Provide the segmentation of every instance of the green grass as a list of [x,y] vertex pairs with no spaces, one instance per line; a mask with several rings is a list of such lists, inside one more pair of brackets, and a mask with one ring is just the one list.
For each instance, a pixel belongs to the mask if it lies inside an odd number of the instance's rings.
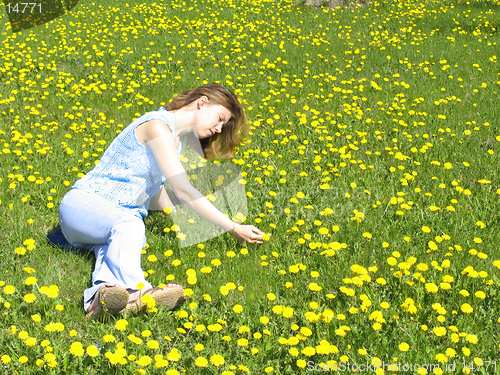
[[[365,364],[378,358],[386,364],[456,364],[458,371],[475,360],[474,373],[491,374],[499,353],[499,286],[498,219],[500,182],[498,172],[499,134],[498,1],[469,1],[373,2],[366,8],[329,11],[287,2],[208,2],[160,3],[80,1],[73,11],[48,24],[12,35],[4,15],[0,51],[0,200],[1,250],[0,357],[3,372],[25,374],[176,374],[175,370],[192,374],[269,373],[284,374],[307,373],[311,363]],[[247,221],[273,236],[263,246],[244,249],[227,233],[196,246],[182,247],[170,229],[174,221],[152,212],[146,219],[148,245],[141,265],[154,286],[172,281],[193,289],[188,301],[179,311],[129,317],[124,332],[114,326],[120,317],[101,323],[85,323],[82,299],[93,269],[93,255],[68,253],[50,246],[44,236],[58,226],[57,206],[72,184],[93,166],[120,129],[142,114],[157,109],[178,91],[215,81],[238,93],[253,124],[251,142],[241,146],[232,162],[245,174],[248,210]],[[69,353],[73,342],[101,347],[97,357]],[[199,356],[208,360],[217,353],[226,360],[222,366],[195,364]],[[127,351],[122,364],[113,364],[111,354],[121,347]],[[54,299],[40,292],[43,285],[60,288]],[[197,284],[188,285],[186,270],[196,270]],[[230,282],[236,287],[223,296],[220,289]],[[22,301],[28,292],[36,295],[33,304]],[[62,331],[50,331],[51,323],[63,323]],[[24,285],[28,276],[37,277],[37,285]],[[173,347],[181,352],[179,361],[171,360]],[[156,350],[146,344],[152,339],[160,344]],[[115,342],[105,342],[104,335],[114,335]],[[15,253],[20,247],[27,249],[23,256]],[[28,251],[29,238],[37,247]],[[200,271],[210,265],[211,273]]]

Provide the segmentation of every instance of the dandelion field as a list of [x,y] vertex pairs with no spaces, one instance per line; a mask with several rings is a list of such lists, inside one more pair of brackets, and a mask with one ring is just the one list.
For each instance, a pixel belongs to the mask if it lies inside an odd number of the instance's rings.
[[[500,1],[372,1],[370,6],[328,10],[285,1],[188,1],[175,3],[84,0],[65,15],[45,25],[13,34],[4,15],[0,24],[0,213],[1,264],[0,291],[0,366],[5,374],[266,374],[308,373],[314,364],[363,364],[381,361],[394,367],[378,368],[372,373],[399,373],[398,364],[439,364],[443,367],[409,373],[445,373],[445,366],[456,363],[456,373],[494,374],[499,356],[500,310],[499,304],[500,264],[498,221],[500,182],[497,164],[500,151],[500,70],[498,66]],[[57,207],[70,186],[93,166],[119,130],[144,113],[157,109],[179,91],[215,81],[239,94],[252,124],[252,137],[230,162],[240,167],[247,196],[248,222],[273,236],[260,247],[243,247],[227,233],[198,245],[181,248],[170,219],[153,212],[145,219],[148,242],[141,264],[153,286],[175,282],[187,288],[188,300],[178,311],[116,317],[102,323],[84,321],[82,296],[90,281],[93,264],[92,255],[69,253],[51,246],[44,237],[58,225]]]

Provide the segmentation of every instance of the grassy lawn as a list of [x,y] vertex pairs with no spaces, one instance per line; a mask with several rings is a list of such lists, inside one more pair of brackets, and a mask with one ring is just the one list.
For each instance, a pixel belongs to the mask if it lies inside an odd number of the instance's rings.
[[[373,373],[443,374],[448,373],[495,374],[500,332],[499,175],[500,132],[499,1],[372,1],[369,7],[326,9],[284,1],[210,1],[158,2],[82,0],[70,12],[46,24],[13,34],[5,11],[0,26],[0,239],[4,249],[0,253],[0,367],[5,374],[266,374],[293,374],[346,368]],[[251,137],[226,164],[242,171],[239,182],[247,197],[247,221],[273,236],[261,246],[244,247],[227,233],[193,246],[182,246],[173,220],[153,212],[145,219],[148,242],[141,262],[151,284],[180,283],[187,289],[188,300],[178,311],[116,317],[102,323],[84,321],[83,292],[89,285],[94,255],[70,253],[51,246],[44,237],[58,226],[58,204],[74,182],[92,168],[118,132],[134,119],[165,104],[176,92],[215,81],[238,93],[252,123]]]

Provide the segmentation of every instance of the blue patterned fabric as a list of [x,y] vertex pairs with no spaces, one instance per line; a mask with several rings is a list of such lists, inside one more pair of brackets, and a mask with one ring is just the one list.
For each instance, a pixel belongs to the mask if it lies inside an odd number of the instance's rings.
[[[158,165],[150,148],[140,144],[135,135],[135,129],[142,123],[155,119],[163,120],[169,127],[172,132],[174,131],[175,119],[173,114],[162,107],[157,111],[149,112],[135,120],[120,133],[111,143],[96,166],[72,186],[72,188],[94,193],[114,203],[123,209],[133,211],[134,215],[142,218],[146,216],[151,198],[158,193],[166,181]],[[180,143],[177,153],[180,158],[184,137],[181,137]]]

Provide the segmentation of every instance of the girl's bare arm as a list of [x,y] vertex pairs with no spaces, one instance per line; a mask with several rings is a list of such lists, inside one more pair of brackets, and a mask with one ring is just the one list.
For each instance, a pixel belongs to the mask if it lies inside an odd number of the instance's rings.
[[171,131],[165,123],[159,120],[152,120],[144,124],[144,138],[146,146],[150,148],[160,169],[167,180],[177,198],[200,217],[211,222],[226,231],[232,232],[238,239],[253,242],[262,243],[262,236],[264,233],[254,226],[248,225],[239,225],[235,223],[223,214],[204,197],[189,181],[185,170],[176,153],[175,141]]
[[167,207],[172,211],[175,211],[175,207],[173,203],[171,201],[164,187],[162,187],[162,188],[156,195],[152,197],[150,201],[149,210],[155,211],[159,210],[164,212]]
[[232,230],[234,223],[213,206],[189,181],[186,173],[177,155],[174,138],[169,128],[161,121],[153,120],[144,124],[145,145],[150,148],[163,174],[166,178],[174,193],[185,205],[199,216],[209,221],[227,231]]

